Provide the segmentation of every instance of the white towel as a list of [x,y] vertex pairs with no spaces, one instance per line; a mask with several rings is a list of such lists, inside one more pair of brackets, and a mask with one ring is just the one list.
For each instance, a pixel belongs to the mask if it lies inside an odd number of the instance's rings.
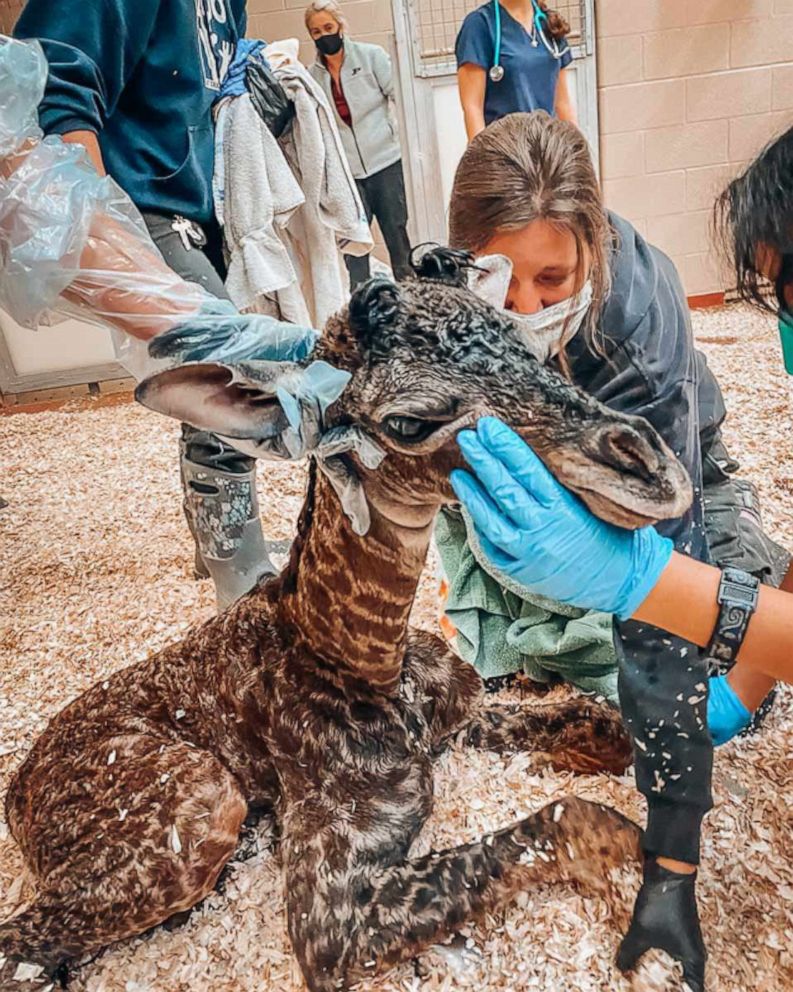
[[286,65],[300,65],[299,52],[299,41],[295,38],[290,38],[275,41],[268,44],[265,50],[265,56],[272,70],[274,71]]
[[218,140],[222,143],[224,164],[224,230],[228,259],[227,291],[235,304],[240,310],[270,313],[290,322],[306,325],[311,323],[311,316],[302,293],[299,278],[284,237],[284,230],[306,199],[277,142],[256,111],[247,94],[232,100],[222,112],[223,131]]
[[265,53],[277,78],[295,106],[295,118],[290,129],[279,141],[305,195],[305,204],[290,220],[288,227],[294,261],[299,265],[301,286],[316,327],[321,325],[343,305],[347,298],[346,281],[342,279],[338,249],[354,255],[367,255],[373,247],[371,233],[355,182],[344,154],[334,117],[323,92],[304,67],[288,54],[288,42],[268,47]]
[[322,91],[299,61],[296,39],[268,46],[265,56],[295,107],[295,117],[289,130],[277,141],[261,119],[247,94],[219,104],[216,121],[215,205],[224,229],[229,271],[226,286],[233,303],[241,310],[266,313],[297,324],[320,327],[346,303],[347,279],[342,277],[339,249],[358,255],[368,254],[374,245],[359,194],[345,157],[334,117]]

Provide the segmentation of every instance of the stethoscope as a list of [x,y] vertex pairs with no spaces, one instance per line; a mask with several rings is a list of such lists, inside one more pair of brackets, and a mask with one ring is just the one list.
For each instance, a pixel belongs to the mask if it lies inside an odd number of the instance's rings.
[[[567,43],[561,50],[556,39],[552,37],[549,42],[543,27],[543,23],[548,21],[547,15],[540,7],[536,0],[531,0],[534,12],[533,21],[532,39],[531,43],[533,47],[538,47],[540,39],[550,54],[557,60],[561,59],[570,49]],[[505,71],[501,61],[502,26],[501,21],[501,6],[499,0],[494,0],[495,20],[494,55],[493,63],[489,71],[489,79],[496,84],[504,78]]]

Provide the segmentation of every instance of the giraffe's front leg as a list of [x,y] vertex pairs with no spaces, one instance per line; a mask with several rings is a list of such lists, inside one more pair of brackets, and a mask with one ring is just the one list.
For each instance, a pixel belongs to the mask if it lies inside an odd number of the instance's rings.
[[616,710],[591,698],[580,696],[558,703],[547,704],[525,703],[486,703],[481,679],[473,667],[456,656],[440,638],[422,631],[411,630],[405,659],[404,674],[410,690],[422,701],[433,747],[440,747],[464,728],[463,741],[470,746],[499,751],[529,751],[558,770],[571,770],[581,773],[608,771],[619,774],[632,763],[633,755],[630,739]]
[[283,846],[289,933],[310,992],[336,992],[387,967],[417,955],[423,949],[450,936],[466,922],[480,919],[487,913],[508,905],[520,891],[542,883],[573,880],[599,892],[609,889],[608,870],[640,857],[638,826],[609,808],[571,797],[544,808],[529,817],[478,842],[390,865],[374,863],[364,839],[371,825],[350,823],[320,828],[309,818],[293,818]]
[[532,706],[517,704],[492,704],[480,706],[464,732],[463,740],[471,746],[498,751],[530,751],[542,756],[555,769],[586,773],[605,771],[621,774],[633,761],[632,746],[619,714],[615,709],[586,697],[575,697],[560,703]]

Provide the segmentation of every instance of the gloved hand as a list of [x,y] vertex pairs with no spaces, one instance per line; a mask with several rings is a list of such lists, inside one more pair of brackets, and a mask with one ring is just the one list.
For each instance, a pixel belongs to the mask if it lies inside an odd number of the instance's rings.
[[[254,458],[292,460],[312,455],[335,489],[356,533],[365,535],[370,525],[370,512],[358,468],[375,469],[387,454],[358,424],[326,427],[326,413],[350,381],[351,374],[318,359],[303,365],[282,361],[248,361],[219,368],[213,363],[191,361],[162,369],[142,380],[135,391],[136,400],[150,409],[217,434],[238,450]],[[237,430],[225,435],[224,428]],[[224,402],[223,390],[230,390]]]
[[319,336],[315,330],[279,321],[269,316],[256,314],[240,314],[229,301],[212,300],[194,317],[152,339],[149,345],[149,355],[156,359],[173,359],[180,364],[191,362],[212,362],[230,364],[246,361],[299,361],[309,356]]
[[709,679],[708,718],[708,726],[714,746],[723,745],[749,726],[753,715],[746,707],[732,688],[726,676],[717,676]]
[[653,859],[645,863],[643,884],[636,901],[631,925],[618,951],[617,966],[623,972],[633,969],[643,954],[652,948],[663,950],[682,964],[685,986],[692,992],[705,992],[705,968],[707,953],[703,940],[698,915],[695,892],[696,873],[686,875],[673,872],[661,866]]
[[488,416],[480,420],[475,433],[467,430],[458,435],[459,446],[477,478],[457,469],[451,475],[452,486],[473,519],[483,550],[497,568],[540,595],[579,607],[614,613],[622,619],[629,619],[649,594],[669,561],[674,544],[650,527],[629,531],[604,522],[595,517],[580,500],[560,485],[521,438],[503,423]]
[[229,98],[236,98],[245,94],[248,88],[247,77],[247,69],[252,63],[266,64],[266,58],[264,54],[266,46],[263,41],[254,39],[240,38],[237,42],[232,60],[228,65],[217,96],[216,102]]

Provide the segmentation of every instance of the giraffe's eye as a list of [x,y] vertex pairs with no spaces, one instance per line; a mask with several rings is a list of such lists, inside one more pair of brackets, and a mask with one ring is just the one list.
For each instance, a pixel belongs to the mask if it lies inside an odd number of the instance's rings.
[[442,422],[434,420],[427,420],[406,416],[391,415],[382,420],[381,426],[385,433],[394,440],[407,444],[423,442],[442,426]]

